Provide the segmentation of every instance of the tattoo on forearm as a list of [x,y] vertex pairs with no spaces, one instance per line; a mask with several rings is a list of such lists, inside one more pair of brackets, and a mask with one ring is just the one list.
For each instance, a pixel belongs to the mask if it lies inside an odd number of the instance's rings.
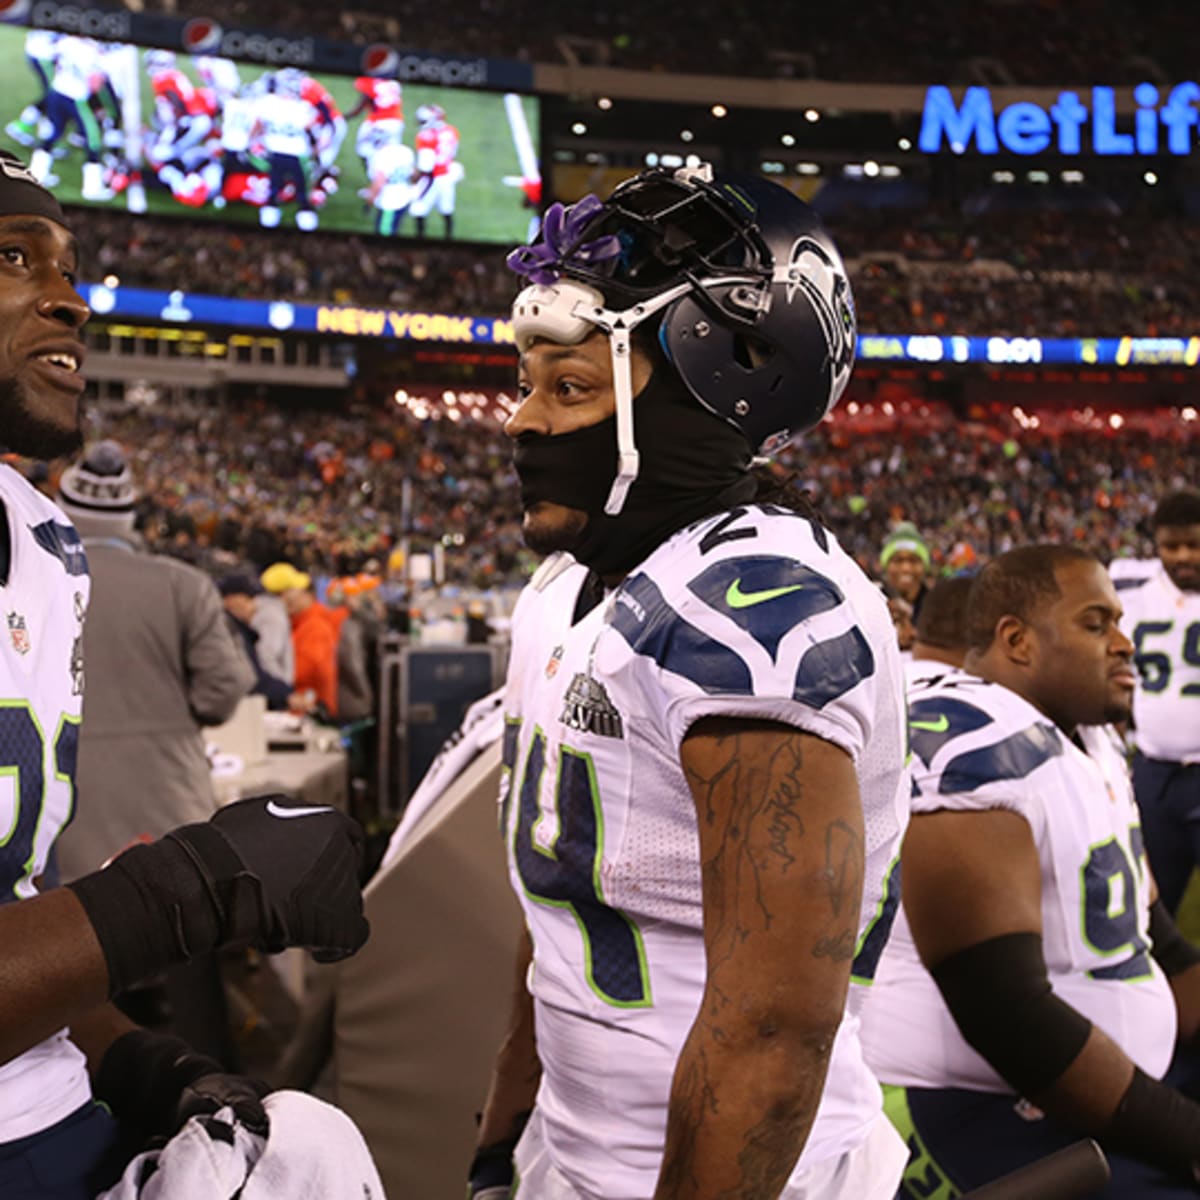
[[835,922],[841,921],[844,927],[819,937],[811,950],[814,958],[828,957],[836,962],[852,959],[856,948],[863,873],[863,841],[857,830],[844,821],[836,820],[827,827],[825,837],[826,856],[824,872],[831,911]]
[[794,1164],[799,1130],[805,1128],[811,1118],[811,1106],[797,1101],[781,1111],[772,1111],[747,1132],[745,1146],[737,1158],[741,1176],[736,1186],[722,1190],[714,1200],[741,1200],[745,1197],[776,1195],[786,1182]]

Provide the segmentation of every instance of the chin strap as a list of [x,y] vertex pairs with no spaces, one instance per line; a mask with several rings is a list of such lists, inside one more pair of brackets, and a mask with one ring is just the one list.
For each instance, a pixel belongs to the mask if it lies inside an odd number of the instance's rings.
[[632,373],[631,366],[631,328],[620,318],[610,333],[614,385],[618,451],[618,471],[604,507],[605,514],[609,516],[620,515],[629,490],[638,475],[640,460],[634,437]]

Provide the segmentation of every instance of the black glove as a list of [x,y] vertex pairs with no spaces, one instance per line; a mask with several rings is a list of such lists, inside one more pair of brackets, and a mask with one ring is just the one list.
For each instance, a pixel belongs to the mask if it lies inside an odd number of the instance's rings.
[[510,1195],[515,1176],[513,1154],[532,1110],[520,1113],[513,1122],[513,1133],[507,1139],[477,1148],[469,1169],[467,1193],[467,1200],[502,1200]]
[[270,1089],[259,1080],[226,1073],[218,1062],[195,1052],[180,1038],[136,1029],[116,1039],[106,1051],[94,1081],[94,1096],[106,1104],[124,1128],[141,1143],[153,1137],[170,1138],[193,1116],[215,1112],[229,1104],[239,1121],[252,1132],[266,1136],[269,1121],[262,1101]]
[[293,945],[310,948],[319,961],[332,962],[355,952],[366,940],[370,928],[363,914],[359,877],[363,859],[363,834],[358,824],[332,808],[299,806],[283,795],[268,795],[228,805],[209,821],[176,829],[155,843],[128,849],[104,869],[69,884],[87,913],[107,960],[111,994],[124,990],[155,971],[223,947],[250,945],[271,953]]
[[469,1171],[467,1200],[499,1200],[510,1196],[515,1174],[512,1156],[517,1140],[516,1138],[477,1149]]

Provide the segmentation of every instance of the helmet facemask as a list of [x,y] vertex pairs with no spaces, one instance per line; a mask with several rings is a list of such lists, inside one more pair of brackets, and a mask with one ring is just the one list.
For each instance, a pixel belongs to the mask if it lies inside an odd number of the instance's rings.
[[780,186],[756,179],[718,179],[706,167],[647,171],[619,186],[605,203],[590,195],[567,210],[556,204],[545,215],[540,243],[513,251],[509,266],[532,281],[514,303],[514,335],[522,353],[535,337],[576,344],[598,327],[608,335],[611,344],[620,466],[604,512],[617,515],[639,468],[633,435],[629,334],[646,320],[659,319],[658,339],[666,357],[696,402],[739,430],[756,453],[769,453],[819,422],[837,401],[849,376],[855,345],[855,323],[849,286],[838,252],[807,205]]

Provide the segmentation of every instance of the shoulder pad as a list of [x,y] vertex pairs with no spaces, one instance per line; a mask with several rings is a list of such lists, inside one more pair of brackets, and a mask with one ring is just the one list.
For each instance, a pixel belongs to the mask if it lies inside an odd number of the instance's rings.
[[1023,779],[1050,759],[1062,755],[1064,751],[1062,735],[1054,726],[1038,722],[991,744],[966,751],[952,758],[942,770],[938,791],[942,794],[971,792],[989,783]]
[[612,627],[621,635],[635,652],[652,658],[664,669],[691,679],[708,692],[750,695],[754,688],[749,668],[737,653],[704,633],[685,619],[669,604],[656,584],[646,574],[640,573],[626,580],[618,590],[610,619]]
[[949,742],[958,737],[975,731],[993,723],[993,716],[966,700],[943,694],[935,694],[910,702],[908,710],[908,720],[910,744],[913,751],[928,768],[936,754]]
[[844,602],[844,594],[833,581],[792,559],[769,555],[746,555],[715,561],[687,583],[687,590],[711,608],[730,618],[774,657],[783,636],[798,624],[810,617],[831,610]]
[[1115,578],[1113,581],[1114,588],[1117,592],[1121,592],[1140,588],[1150,581],[1150,576],[1136,578],[1132,577]]

